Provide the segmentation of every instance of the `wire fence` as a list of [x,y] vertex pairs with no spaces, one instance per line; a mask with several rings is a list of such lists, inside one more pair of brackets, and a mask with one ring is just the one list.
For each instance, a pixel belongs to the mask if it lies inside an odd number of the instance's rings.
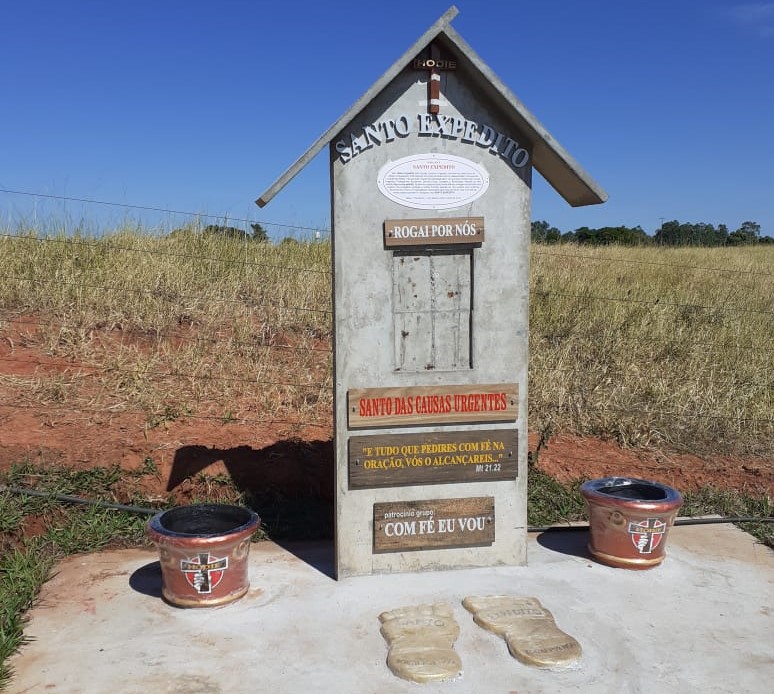
[[[233,422],[248,424],[259,424],[286,423],[310,425],[330,426],[332,420],[298,420],[291,418],[277,418],[271,417],[263,418],[243,417],[232,412],[228,417],[221,415],[205,415],[188,412],[179,412],[174,416],[184,419],[198,419],[222,422],[226,419]],[[660,411],[654,414],[666,417],[689,420],[698,418],[719,421],[729,421],[753,424],[774,424],[774,418],[767,418],[733,417],[703,413],[697,413],[674,411]],[[73,412],[92,414],[106,414],[106,408],[87,408],[80,406],[67,405],[49,407],[49,409],[68,413]],[[600,410],[612,414],[643,415],[654,415],[653,411],[647,408],[600,408]],[[147,414],[145,410],[135,409],[127,407],[123,404],[117,404],[108,410],[113,414]],[[14,409],[37,409],[36,405],[25,405],[13,400],[0,400],[0,407],[8,407]],[[261,382],[265,385],[285,385],[304,388],[323,388],[325,384],[310,384],[312,385]],[[567,403],[550,403],[557,411],[567,406]],[[182,374],[169,374],[179,376]]]
[[233,265],[237,264],[241,266],[265,270],[270,269],[290,273],[305,273],[324,276],[330,276],[330,270],[322,270],[318,268],[284,266],[266,263],[252,262],[246,259],[237,260],[220,257],[196,255],[159,249],[140,248],[99,241],[91,241],[75,238],[40,237],[21,234],[0,233],[0,238],[37,243],[52,243],[76,247],[82,247],[103,250],[145,254],[190,260],[203,261],[222,264]]
[[[275,317],[267,310],[318,316],[320,329],[298,328],[291,322],[275,332],[238,331],[227,325],[198,326],[193,319],[187,329],[164,328],[141,331],[117,321],[82,325],[73,324],[74,309],[67,316],[0,307],[0,365],[0,379],[10,396],[0,398],[0,410],[148,415],[159,409],[161,400],[139,406],[137,398],[90,397],[101,405],[94,408],[75,399],[59,402],[29,402],[31,395],[22,393],[24,377],[112,378],[119,383],[171,381],[183,385],[194,380],[212,396],[220,383],[262,390],[267,397],[285,398],[286,417],[228,414],[219,416],[181,407],[175,410],[180,418],[269,427],[282,424],[330,429],[332,422],[332,320],[330,267],[260,261],[243,254],[216,255],[185,252],[161,245],[141,247],[120,239],[0,231],[0,243],[30,244],[29,248],[57,246],[92,253],[109,253],[242,269],[328,285],[325,299],[304,305],[294,293],[273,296],[267,291],[229,296],[216,290],[200,293],[181,280],[177,286],[132,287],[122,282],[89,281],[88,274],[64,268],[45,278],[31,266],[28,272],[0,270],[0,284],[43,290],[66,287],[79,297],[87,291],[116,299],[140,294],[170,304],[192,306],[238,306],[270,324]],[[765,284],[774,273],[767,270],[668,262],[537,246],[532,248],[533,262],[577,263],[585,267],[634,267],[728,279],[725,291],[708,293],[698,301],[684,301],[639,285],[621,289],[621,294],[594,291],[591,286],[565,289],[537,284],[529,289],[532,307],[564,302],[563,319],[567,324],[554,329],[533,326],[530,340],[546,351],[545,343],[557,349],[549,358],[542,354],[539,379],[563,379],[564,398],[531,386],[548,422],[583,408],[609,423],[617,419],[638,418],[660,427],[670,419],[678,423],[703,422],[710,431],[724,423],[765,433],[774,424],[770,354],[774,353],[774,331],[770,330],[774,304],[770,299],[754,307],[738,302],[743,284]],[[652,323],[663,322],[662,312],[707,316],[707,324],[724,330],[722,339],[706,330],[676,337],[641,329],[630,335],[625,328],[630,316],[608,320],[618,348],[631,351],[641,361],[671,358],[658,353],[659,346],[691,353],[693,373],[684,375],[694,391],[750,393],[747,401],[741,398],[722,413],[696,400],[684,405],[674,399],[638,405],[636,396],[616,400],[616,389],[609,382],[624,377],[625,365],[602,363],[603,340],[585,335],[588,344],[566,355],[558,354],[575,340],[571,319],[582,325],[586,311],[604,316],[607,303],[638,310]],[[2,193],[224,220],[225,217],[148,206],[43,194],[0,188]],[[57,343],[57,333],[75,328],[88,332],[80,341],[87,344],[95,333],[101,338],[88,351],[68,350]],[[330,234],[329,229],[230,217],[227,221]],[[200,348],[208,354],[222,353],[217,360],[200,362],[195,369],[187,368],[188,350]],[[115,356],[124,338],[131,347],[143,343],[135,358],[126,355],[107,366],[106,357]],[[610,398],[568,397],[574,387],[596,390],[598,384]],[[50,335],[48,354],[40,354],[44,334]],[[13,369],[24,349],[24,372]],[[764,329],[747,330],[750,320],[762,323]],[[298,391],[326,395],[309,399]],[[658,363],[647,377],[658,379]],[[175,362],[175,351],[184,354]]]
[[650,298],[617,297],[599,296],[588,294],[580,294],[551,290],[538,290],[533,292],[533,296],[545,299],[549,299],[553,296],[575,299],[591,302],[615,302],[647,305],[709,311],[720,313],[752,313],[766,315],[774,315],[774,311],[766,311],[754,309],[746,309],[736,306],[712,305],[673,302],[665,300],[660,297]]
[[672,268],[682,271],[697,271],[741,275],[751,275],[772,276],[774,273],[763,271],[728,268],[711,267],[651,261],[647,261],[622,258],[613,259],[596,257],[591,255],[576,253],[552,252],[533,250],[531,255],[558,258],[575,259],[596,262],[611,262],[625,264]]
[[[231,413],[227,415],[210,415],[187,412],[174,413],[171,418],[218,422],[223,424],[232,423],[247,425],[273,426],[279,424],[295,427],[303,426],[316,427],[327,429],[331,427],[331,421],[327,419],[316,420],[291,417],[272,417],[268,416],[264,418],[246,417]],[[48,412],[59,412],[65,415],[76,413],[107,417],[122,415],[147,415],[147,410],[129,408],[122,405],[105,408],[74,407],[69,405],[65,407],[49,407]],[[9,407],[16,410],[41,411],[37,405],[28,405],[0,400],[0,407]]]
[[211,219],[228,223],[236,222],[246,224],[258,223],[262,225],[286,229],[330,234],[330,230],[323,227],[314,227],[247,218],[233,217],[226,214],[216,215],[199,212],[185,211],[159,207],[93,199],[49,194],[0,188],[0,193],[67,202],[75,202],[93,205],[98,205],[126,209],[155,212],[185,216],[196,219]]
[[[198,343],[214,345],[226,342],[235,347],[242,347],[257,351],[269,351],[274,350],[296,352],[319,352],[328,354],[332,352],[332,347],[327,339],[324,346],[311,345],[300,346],[272,343],[267,345],[258,337],[251,340],[241,340],[229,335],[207,337],[189,332],[167,331],[163,333],[146,333],[146,337],[169,340],[179,343]],[[774,354],[774,333],[772,333],[771,348],[767,343],[743,344],[736,342],[716,342],[683,340],[682,344],[687,348],[701,348],[704,354],[723,354],[732,351],[753,351],[766,354]],[[61,323],[52,320],[46,321],[33,320],[26,315],[22,318],[6,315],[0,310],[0,326],[4,323],[19,328],[32,327],[50,329],[60,327]],[[618,336],[623,343],[637,344],[645,341],[653,342],[659,339],[658,335],[642,334],[638,336]],[[532,340],[549,340],[564,339],[555,333],[531,331],[530,335]],[[568,367],[556,367],[560,370],[575,370]],[[96,326],[97,327],[112,329],[109,325]]]
[[[157,371],[147,370],[142,373],[145,378],[194,378],[206,381],[223,381],[314,389],[333,390],[332,385],[326,381],[301,382],[287,381],[274,381],[263,378],[248,378],[243,375],[231,374],[210,374],[198,372],[194,374],[183,371]],[[42,370],[53,368],[85,376],[107,372],[128,375],[135,372],[129,368],[104,367],[100,364],[91,364],[84,362],[62,361],[54,359],[41,360],[25,358],[24,363],[28,366],[33,366]],[[774,381],[742,381],[732,378],[726,379],[705,379],[705,385],[740,388],[774,388]],[[19,362],[19,356],[0,356],[0,362],[15,363]],[[555,370],[573,373],[577,370],[567,367],[557,367]],[[734,372],[722,371],[714,371],[713,375],[722,375]],[[291,348],[298,351],[306,351],[302,348]],[[661,414],[676,414],[671,412],[662,412]],[[754,421],[769,421],[767,420],[750,420]],[[742,418],[737,421],[747,421]],[[625,410],[630,412],[639,410]],[[277,349],[270,347],[266,349]]]
[[[719,313],[744,314],[748,313],[774,316],[774,312],[755,309],[747,309],[736,306],[671,302],[657,298],[612,297],[573,293],[550,290],[533,290],[530,295],[537,298],[544,299],[559,297],[575,299],[585,302],[614,302],[708,311]],[[332,315],[332,309],[288,305],[277,301],[252,301],[241,298],[222,297],[215,294],[199,295],[176,293],[174,298],[197,302],[218,302],[243,304],[253,307],[274,307],[289,311],[307,312],[328,315]],[[59,278],[22,277],[0,273],[0,280],[19,283],[26,282],[33,282],[37,284],[67,285],[82,289],[93,289],[108,294],[128,291],[155,296],[159,294],[159,288],[146,289],[128,288],[121,285],[107,286],[70,281]]]
[[[280,308],[285,311],[305,312],[326,315],[332,315],[332,311],[328,309],[287,305],[279,301],[258,301],[241,298],[222,297],[215,294],[205,295],[196,295],[174,292],[174,299],[206,303],[227,303],[245,305],[253,308],[262,307]],[[70,281],[59,278],[24,277],[0,274],[0,280],[17,283],[32,282],[36,284],[53,285],[61,286],[66,285],[81,289],[97,290],[106,294],[117,294],[129,292],[159,297],[159,288],[146,289],[132,288],[127,288],[121,285],[106,286]]]
[[[14,234],[0,231],[0,238],[40,243],[53,243],[95,248],[108,250],[149,254],[226,264],[238,264],[263,269],[276,269],[289,272],[331,275],[330,271],[317,268],[283,266],[239,260],[188,254],[158,249],[139,248],[100,241],[93,241],[76,238],[39,237],[28,234]],[[712,267],[619,258],[602,258],[580,253],[552,252],[532,250],[531,255],[538,257],[558,258],[598,262],[671,268],[681,271],[694,271],[737,275],[774,276],[774,273],[756,270]],[[298,228],[308,231],[309,227],[293,227],[279,223],[279,227]],[[322,228],[316,230],[331,234],[329,229]]]

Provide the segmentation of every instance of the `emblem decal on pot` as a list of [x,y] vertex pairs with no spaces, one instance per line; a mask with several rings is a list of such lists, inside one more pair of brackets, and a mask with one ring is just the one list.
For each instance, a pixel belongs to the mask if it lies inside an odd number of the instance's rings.
[[199,553],[196,557],[180,560],[180,568],[189,584],[200,594],[208,594],[219,584],[223,577],[225,571],[228,567],[228,557],[217,558],[208,553]]
[[644,554],[648,554],[657,548],[663,538],[666,528],[666,523],[654,518],[651,518],[638,523],[630,522],[628,528],[632,541],[639,553]]

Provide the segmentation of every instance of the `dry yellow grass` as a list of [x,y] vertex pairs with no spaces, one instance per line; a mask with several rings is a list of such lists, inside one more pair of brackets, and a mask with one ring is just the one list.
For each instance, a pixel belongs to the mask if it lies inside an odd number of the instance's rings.
[[[5,376],[3,386],[22,402],[88,408],[142,409],[150,424],[194,412],[230,419],[261,412],[328,418],[331,400],[329,243],[261,244],[202,235],[194,230],[161,238],[129,230],[95,238],[44,237],[9,229],[0,239],[0,338],[16,349],[23,341],[74,367],[51,374],[42,368],[32,376]],[[774,300],[774,248],[679,249],[555,246],[533,246],[531,282],[530,428],[544,432],[569,431],[614,437],[626,445],[665,445],[702,451],[745,452],[771,456],[774,437],[772,372]],[[21,328],[20,318],[36,323]]]
[[[33,323],[23,328],[25,343],[39,345],[50,357],[78,364],[64,373],[15,379],[17,395],[22,401],[56,402],[82,408],[142,409],[151,423],[193,412],[230,418],[250,416],[250,412],[295,413],[309,417],[331,401],[329,244],[288,243],[272,245],[206,236],[193,231],[160,238],[136,233],[118,233],[96,239],[28,236],[21,238],[0,237],[0,335],[20,327],[17,320],[32,317]],[[75,386],[84,383],[84,373],[88,374],[89,389]]]
[[665,444],[694,449],[771,454],[774,425],[774,390],[772,382],[774,299],[774,248],[765,246],[721,249],[600,248],[535,246],[532,259],[530,395],[531,427],[545,429],[571,429],[584,433],[611,435],[628,445]]

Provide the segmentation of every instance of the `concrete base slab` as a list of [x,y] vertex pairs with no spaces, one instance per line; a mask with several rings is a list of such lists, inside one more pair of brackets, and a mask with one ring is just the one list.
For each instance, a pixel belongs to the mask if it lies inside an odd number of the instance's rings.
[[[26,634],[31,640],[10,662],[15,672],[8,693],[105,694],[260,692],[460,692],[545,693],[564,692],[769,692],[774,679],[773,618],[774,553],[731,525],[677,527],[670,532],[665,563],[647,572],[604,567],[588,558],[586,531],[555,532],[529,537],[529,566],[351,578],[338,582],[331,578],[333,548],[316,544],[286,548],[268,542],[251,546],[249,594],[239,601],[220,608],[178,609],[161,601],[159,564],[153,551],[125,550],[73,557],[63,562],[31,612]],[[461,633],[454,646],[464,670],[456,681],[418,684],[398,680],[386,666],[387,645],[380,633],[379,613],[398,607],[442,601],[450,603]],[[559,628],[579,640],[584,654],[572,668],[544,670],[527,666],[511,657],[503,640],[476,625],[460,602],[468,595],[511,595],[536,597],[552,613]]]

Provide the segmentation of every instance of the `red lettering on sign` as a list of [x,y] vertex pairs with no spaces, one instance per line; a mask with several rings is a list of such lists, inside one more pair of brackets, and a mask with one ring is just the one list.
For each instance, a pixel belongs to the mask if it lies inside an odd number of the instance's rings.
[[359,402],[359,415],[363,417],[384,416],[392,414],[392,398],[378,398],[361,399]]
[[358,398],[358,414],[362,418],[393,416],[428,415],[454,413],[476,413],[506,411],[508,407],[508,396],[506,392],[475,393],[447,395],[441,394],[364,398]]
[[411,398],[403,397],[394,397],[395,415],[408,415],[413,414],[413,404]]
[[470,395],[460,394],[454,396],[454,411],[463,413],[470,412],[502,411],[507,409],[507,393],[475,393]]

